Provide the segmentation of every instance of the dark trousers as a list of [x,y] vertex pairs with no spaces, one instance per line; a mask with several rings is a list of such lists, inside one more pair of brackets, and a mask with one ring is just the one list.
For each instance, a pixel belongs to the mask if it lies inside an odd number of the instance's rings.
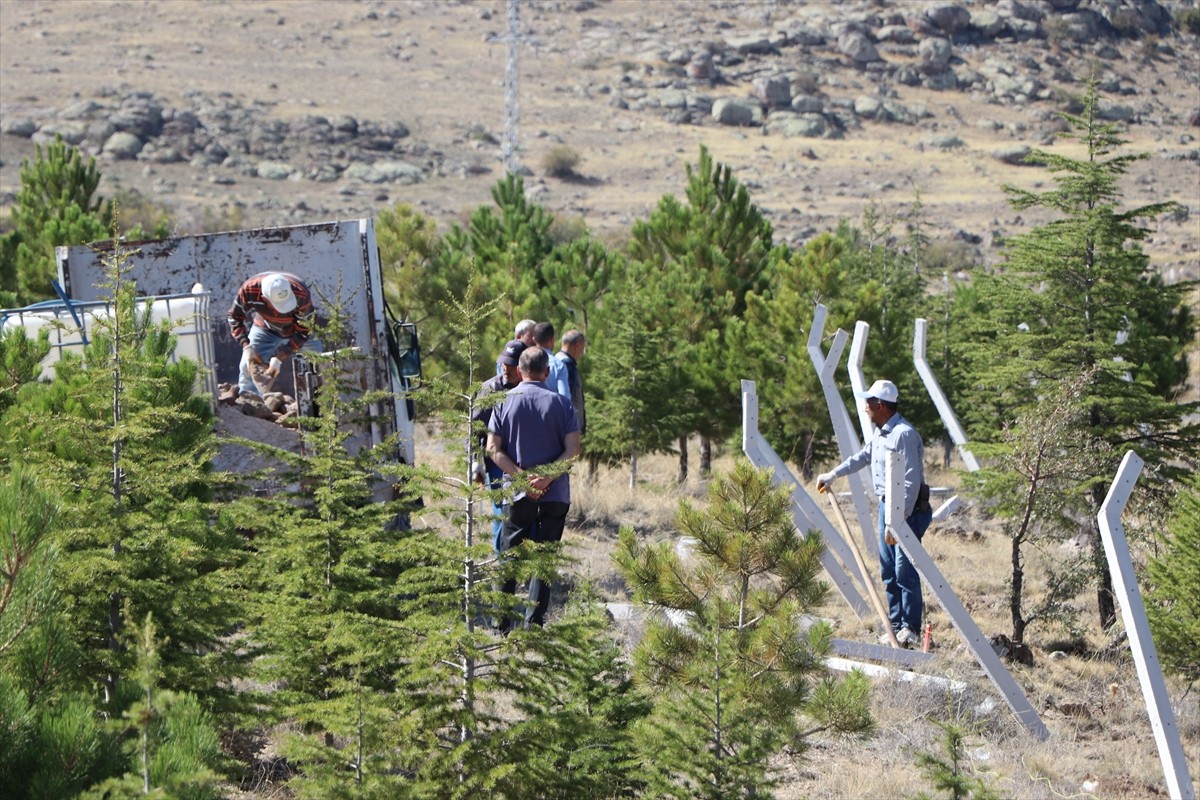
[[[512,503],[502,529],[497,549],[502,554],[527,540],[535,542],[557,542],[561,540],[569,507],[569,503],[553,502],[538,502],[526,497]],[[530,579],[527,603],[525,609],[525,627],[542,624],[549,605],[550,583],[535,576]],[[514,593],[516,589],[516,578],[510,578],[503,584],[503,592]],[[498,627],[506,631],[511,627],[512,621],[505,618]]]

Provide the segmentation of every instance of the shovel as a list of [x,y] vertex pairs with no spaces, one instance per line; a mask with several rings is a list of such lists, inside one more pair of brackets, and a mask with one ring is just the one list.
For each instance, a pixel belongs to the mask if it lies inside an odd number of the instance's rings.
[[825,488],[817,489],[819,493],[823,492],[828,494],[831,507],[843,533],[849,542],[857,565],[864,579],[868,594],[888,636],[893,648],[899,649],[900,645],[896,637],[890,621],[874,584],[871,580],[860,549],[837,502],[835,493]]

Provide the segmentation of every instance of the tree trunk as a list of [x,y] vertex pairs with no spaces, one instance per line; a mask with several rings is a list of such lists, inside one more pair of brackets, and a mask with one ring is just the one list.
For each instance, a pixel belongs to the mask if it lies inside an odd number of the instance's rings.
[[1011,546],[1012,580],[1010,599],[1010,606],[1013,630],[1012,637],[1014,644],[1023,644],[1023,632],[1026,626],[1026,622],[1023,618],[1022,606],[1023,572],[1020,551],[1021,542],[1019,537],[1014,537]]
[[711,477],[712,471],[712,443],[710,437],[702,436],[700,444],[700,459],[699,464],[700,474],[702,478],[707,478]]
[[688,437],[684,435],[679,438],[679,470],[677,482],[681,484],[686,483],[688,476],[688,452],[687,448],[688,442]]
[[1116,611],[1111,572],[1104,549],[1098,522],[1096,515],[1105,492],[1105,487],[1094,487],[1089,493],[1090,516],[1089,537],[1091,542],[1093,565],[1097,581],[1097,610],[1101,629],[1106,631],[1116,623]]

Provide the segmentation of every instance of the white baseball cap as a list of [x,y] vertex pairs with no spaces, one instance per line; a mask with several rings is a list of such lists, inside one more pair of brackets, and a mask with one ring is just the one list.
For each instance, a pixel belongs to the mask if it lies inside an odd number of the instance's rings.
[[262,292],[264,296],[277,311],[282,314],[288,313],[295,309],[297,302],[289,280],[285,275],[274,273],[265,277],[262,281]]
[[878,380],[863,392],[855,392],[855,396],[861,399],[875,399],[891,403],[898,403],[898,390],[896,386],[893,382],[885,380]]

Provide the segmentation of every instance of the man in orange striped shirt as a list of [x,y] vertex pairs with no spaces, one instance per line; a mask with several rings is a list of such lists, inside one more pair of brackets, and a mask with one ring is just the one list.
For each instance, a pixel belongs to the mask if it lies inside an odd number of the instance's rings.
[[243,347],[238,384],[239,394],[259,395],[259,391],[251,375],[251,364],[267,365],[267,375],[276,376],[284,360],[303,347],[310,337],[315,313],[309,289],[297,276],[287,273],[256,274],[242,284],[228,313],[228,320],[231,334]]

